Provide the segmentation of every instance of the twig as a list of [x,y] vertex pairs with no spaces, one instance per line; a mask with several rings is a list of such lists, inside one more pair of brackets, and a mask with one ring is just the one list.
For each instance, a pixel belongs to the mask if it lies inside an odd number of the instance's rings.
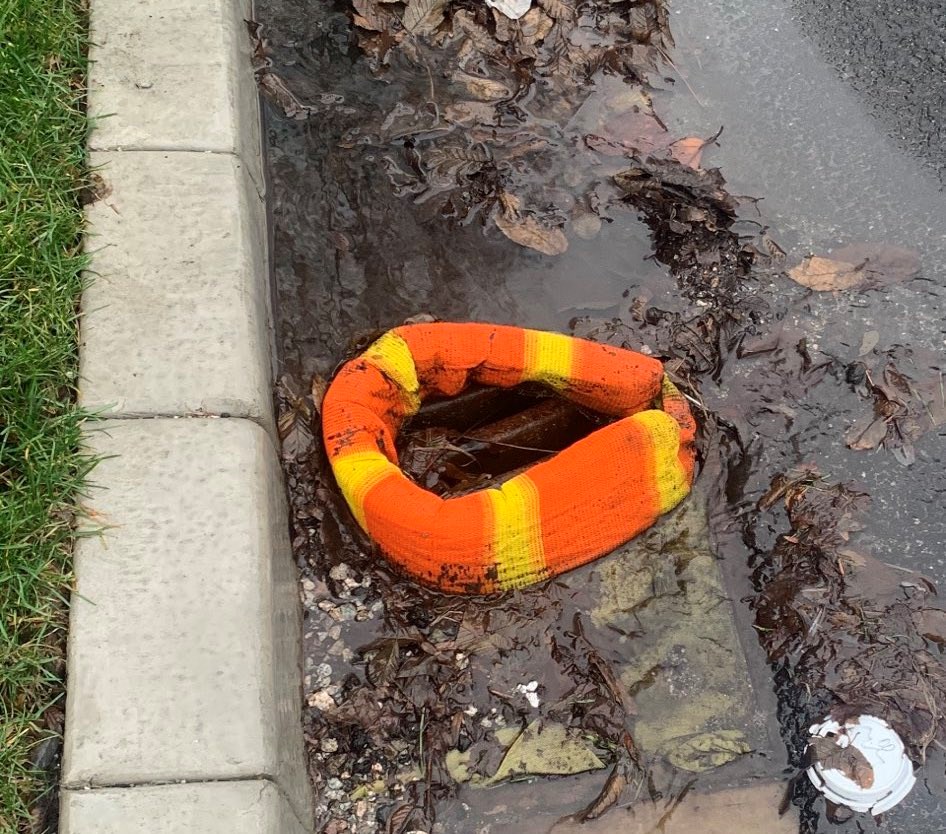
[[688,81],[686,75],[681,71],[663,48],[658,46],[657,48],[659,52],[668,63],[680,77],[700,107],[705,109],[705,105],[699,97]]

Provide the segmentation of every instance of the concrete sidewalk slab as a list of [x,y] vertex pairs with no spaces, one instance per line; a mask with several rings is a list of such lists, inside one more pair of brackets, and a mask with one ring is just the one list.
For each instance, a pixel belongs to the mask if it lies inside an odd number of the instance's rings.
[[94,124],[89,146],[94,150],[162,150],[205,151],[238,154],[249,167],[256,185],[261,184],[261,155],[257,92],[250,55],[251,49],[245,22],[252,17],[250,0],[95,0],[91,7],[89,112]]
[[269,777],[280,786],[301,818],[310,819],[310,790],[305,772],[300,724],[301,688],[298,597],[290,549],[281,475],[270,436],[251,421],[207,418],[107,421],[88,436],[92,453],[104,457],[92,476],[96,485],[86,503],[92,522],[105,527],[102,534],[78,539],[76,555],[77,584],[71,614],[63,783],[66,788]]
[[92,153],[91,164],[99,168],[110,192],[88,208],[92,279],[84,294],[80,364],[80,404],[87,409],[118,417],[207,414],[250,417],[272,428],[272,414],[268,286],[266,281],[264,205],[241,162],[235,156],[204,153]]
[[129,789],[107,789],[92,791],[66,791],[62,801],[61,829],[72,834],[304,834],[305,830],[271,781],[250,781],[140,787]]

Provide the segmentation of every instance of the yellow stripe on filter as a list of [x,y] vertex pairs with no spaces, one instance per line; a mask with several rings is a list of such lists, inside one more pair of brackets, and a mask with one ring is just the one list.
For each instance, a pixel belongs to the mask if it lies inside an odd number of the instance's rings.
[[653,467],[658,497],[658,511],[662,514],[679,504],[688,493],[690,486],[685,468],[679,459],[679,426],[675,420],[663,410],[647,410],[634,415],[632,419],[645,426],[650,436],[654,461]]
[[405,400],[411,414],[416,413],[420,406],[420,386],[413,357],[407,342],[393,331],[388,331],[370,346],[362,357],[379,370],[399,387],[405,394]]
[[339,456],[332,461],[333,472],[340,488],[359,525],[368,533],[364,510],[365,499],[372,488],[393,473],[400,473],[399,468],[380,452],[365,451]]
[[492,505],[494,526],[492,548],[498,571],[497,580],[502,590],[524,587],[542,578],[546,566],[542,541],[538,493],[534,483],[527,475],[520,475],[511,479],[499,488],[484,491]]
[[562,334],[530,330],[525,330],[523,381],[534,381],[544,383],[557,390],[564,389],[573,373],[575,341]]

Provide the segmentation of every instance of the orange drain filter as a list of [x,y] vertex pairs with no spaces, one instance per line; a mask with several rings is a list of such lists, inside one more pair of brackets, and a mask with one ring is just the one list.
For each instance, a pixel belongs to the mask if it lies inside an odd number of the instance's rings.
[[[641,354],[559,334],[479,323],[433,323],[400,326],[386,333],[357,358],[343,366],[325,394],[322,411],[324,441],[333,472],[354,517],[392,563],[417,580],[447,593],[480,594],[527,586],[592,561],[637,535],[688,495],[693,475],[695,424],[685,399],[664,374],[661,362]],[[525,382],[542,382],[575,403],[620,418],[497,487],[445,499],[415,484],[399,469],[394,439],[404,421],[416,413],[426,396],[455,396],[469,384],[511,388]]]

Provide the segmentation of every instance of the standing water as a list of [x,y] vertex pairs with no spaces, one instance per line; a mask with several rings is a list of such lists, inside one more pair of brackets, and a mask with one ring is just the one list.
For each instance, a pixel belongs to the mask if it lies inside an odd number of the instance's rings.
[[[695,806],[704,832],[737,816],[772,831],[873,830],[869,817],[829,823],[822,802],[803,781],[788,781],[802,767],[807,726],[844,699],[887,696],[861,691],[870,674],[846,678],[831,633],[894,647],[875,659],[882,675],[918,680],[916,691],[896,691],[903,712],[926,699],[926,723],[911,738],[927,759],[914,794],[886,816],[889,832],[938,831],[943,769],[936,733],[937,674],[906,669],[904,656],[938,659],[943,629],[916,569],[943,579],[942,354],[943,193],[885,138],[834,78],[779,3],[748,12],[735,2],[675,2],[670,19],[677,48],[651,3],[620,4],[628,19],[649,8],[632,40],[651,52],[619,67],[606,55],[581,84],[528,74],[529,55],[497,83],[481,33],[500,38],[499,16],[460,2],[451,23],[487,58],[424,49],[421,36],[393,41],[389,4],[333,4],[269,0],[259,3],[261,87],[265,90],[280,382],[277,394],[305,609],[306,730],[321,831],[561,831],[613,831],[654,826],[692,825]],[[675,359],[704,424],[703,473],[684,507],[617,553],[544,585],[498,598],[457,599],[418,587],[390,573],[353,524],[324,467],[315,439],[319,396],[337,364],[376,333],[419,314],[564,330]],[[780,273],[810,251],[830,256],[832,248],[866,242],[915,250],[847,292],[811,292]],[[504,417],[501,404],[448,414],[461,438]],[[570,47],[593,52],[601,46],[594,4],[585,4]],[[844,580],[823,574],[826,553],[832,570],[869,575],[853,605]],[[537,26],[571,18],[554,4],[544,4]],[[830,489],[842,481],[874,500],[868,513],[857,498]],[[693,178],[709,165],[720,165],[730,185]],[[787,789],[802,812],[779,817],[777,807]],[[430,450],[419,426],[401,453]],[[890,636],[873,626],[886,612],[902,627]],[[726,192],[766,198],[734,209]],[[883,176],[865,173],[865,160],[885,159]],[[725,127],[718,144],[693,142]]]

